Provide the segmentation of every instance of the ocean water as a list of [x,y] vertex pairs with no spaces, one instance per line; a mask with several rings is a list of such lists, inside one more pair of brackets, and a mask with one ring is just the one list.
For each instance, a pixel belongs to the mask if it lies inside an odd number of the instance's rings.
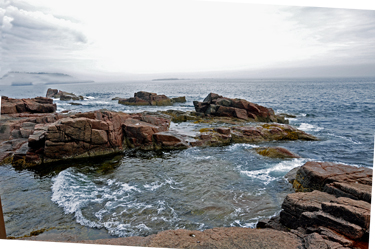
[[[53,167],[23,170],[7,165],[0,166],[0,192],[8,236],[20,237],[39,229],[45,229],[44,234],[62,234],[71,239],[92,239],[133,236],[146,236],[163,230],[180,228],[201,230],[221,226],[255,227],[259,219],[271,217],[280,213],[283,198],[294,191],[284,177],[288,171],[309,161],[329,161],[363,167],[373,167],[375,119],[375,78],[348,78],[302,79],[196,79],[161,81],[149,81],[21,86],[1,86],[0,95],[11,97],[26,97],[45,96],[48,87],[55,88],[84,96],[85,100],[75,102],[83,104],[76,106],[56,99],[58,110],[87,111],[101,109],[129,112],[151,111],[174,109],[186,111],[194,109],[193,100],[202,101],[210,91],[231,98],[242,98],[261,105],[273,108],[276,113],[287,113],[297,116],[289,119],[291,125],[318,137],[321,141],[302,141],[272,142],[261,144],[241,144],[212,148],[192,148],[181,151],[143,152],[130,150],[118,155],[104,158],[57,165]],[[187,102],[176,104],[172,107],[134,107],[121,105],[111,99],[115,97],[132,97],[136,91],[148,91],[173,97],[186,96]],[[256,154],[252,149],[259,146],[282,146],[302,157],[298,159],[269,159]],[[195,133],[203,124],[185,123],[172,123],[171,128]]]

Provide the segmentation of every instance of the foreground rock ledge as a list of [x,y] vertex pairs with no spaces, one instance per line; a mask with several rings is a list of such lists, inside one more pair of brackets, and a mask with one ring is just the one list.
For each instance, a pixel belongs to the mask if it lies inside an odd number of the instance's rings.
[[256,229],[233,227],[228,228],[216,228],[203,231],[193,231],[180,229],[178,230],[169,230],[161,232],[157,234],[146,237],[130,237],[126,238],[79,241],[79,243],[116,245],[131,246],[157,247],[168,248],[246,248],[273,249],[277,248],[280,249],[303,248],[302,241],[295,234],[269,229]]

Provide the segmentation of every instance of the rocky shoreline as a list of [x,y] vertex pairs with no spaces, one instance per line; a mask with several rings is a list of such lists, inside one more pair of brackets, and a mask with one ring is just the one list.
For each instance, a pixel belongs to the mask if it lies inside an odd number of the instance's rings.
[[[47,107],[53,106],[56,111],[56,104],[51,105],[52,99],[39,97],[34,100],[38,108],[24,110],[21,114],[20,112],[8,112],[14,104],[14,110],[18,110],[18,102],[25,102],[25,100],[14,101],[4,96],[3,100],[0,140],[1,145],[0,154],[0,162],[6,162],[16,166],[26,168],[58,161],[87,158],[112,154],[121,152],[127,149],[154,150],[163,150],[186,149],[192,147],[223,146],[235,143],[258,143],[277,140],[318,140],[317,138],[289,125],[283,117],[275,115],[272,109],[259,106],[244,100],[224,98],[216,94],[210,93],[203,102],[195,104],[203,107],[196,108],[196,112],[184,112],[171,110],[163,112],[146,112],[130,114],[103,110],[81,113],[61,114],[51,113]],[[192,135],[179,131],[169,129],[171,122],[196,122],[208,125]],[[48,94],[53,91],[57,93],[62,92],[50,88]],[[234,103],[235,107],[228,107],[229,103]],[[267,123],[254,122],[261,120]],[[219,110],[214,114],[213,109]],[[240,112],[244,116],[238,116]],[[48,109],[43,109],[44,105]]]
[[[194,101],[195,111],[187,112],[172,110],[166,111],[134,113],[130,114],[105,110],[100,110],[83,113],[55,113],[56,106],[51,99],[42,97],[31,99],[13,99],[2,97],[0,128],[0,164],[9,163],[16,167],[26,168],[47,165],[60,161],[82,159],[120,153],[127,149],[146,150],[178,150],[192,147],[223,146],[235,143],[260,143],[278,140],[303,140],[314,141],[319,139],[288,124],[284,116],[275,114],[273,110],[244,100],[227,98],[211,92],[202,102]],[[259,221],[256,229],[232,227],[215,228],[203,231],[175,230],[163,231],[147,237],[135,237],[77,242],[81,243],[178,248],[368,248],[372,175],[372,169],[325,162],[307,162],[305,165],[288,173],[287,178],[297,192],[287,195],[283,203],[281,213],[272,219]],[[193,134],[170,129],[171,122],[191,122],[208,125]],[[298,157],[282,148],[260,148],[258,153],[265,156]],[[141,93],[158,100],[158,96],[143,92]]]

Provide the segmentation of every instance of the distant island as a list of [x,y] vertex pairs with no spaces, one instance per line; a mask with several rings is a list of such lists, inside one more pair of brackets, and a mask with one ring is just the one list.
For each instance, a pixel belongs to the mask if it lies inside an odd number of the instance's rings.
[[96,81],[90,80],[83,80],[81,81],[76,81],[60,82],[51,82],[45,83],[45,85],[60,84],[66,84],[81,83],[92,83]]
[[162,78],[158,79],[154,79],[151,81],[161,81],[176,80],[187,80],[187,79],[173,78]]
[[14,86],[27,86],[32,85],[32,82],[12,82],[11,85]]

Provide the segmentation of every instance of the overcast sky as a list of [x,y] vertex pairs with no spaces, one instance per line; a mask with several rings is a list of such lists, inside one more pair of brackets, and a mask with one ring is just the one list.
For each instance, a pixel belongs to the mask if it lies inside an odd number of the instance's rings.
[[112,78],[116,79],[134,77],[146,74],[169,76],[185,76],[192,72],[207,76],[224,75],[233,77],[240,76],[272,77],[285,76],[375,76],[375,10],[281,6],[244,3],[206,1],[117,0],[95,1],[71,0],[58,1],[44,0],[0,0],[1,51],[2,55],[0,77],[9,71],[26,71],[61,72],[96,79]]

